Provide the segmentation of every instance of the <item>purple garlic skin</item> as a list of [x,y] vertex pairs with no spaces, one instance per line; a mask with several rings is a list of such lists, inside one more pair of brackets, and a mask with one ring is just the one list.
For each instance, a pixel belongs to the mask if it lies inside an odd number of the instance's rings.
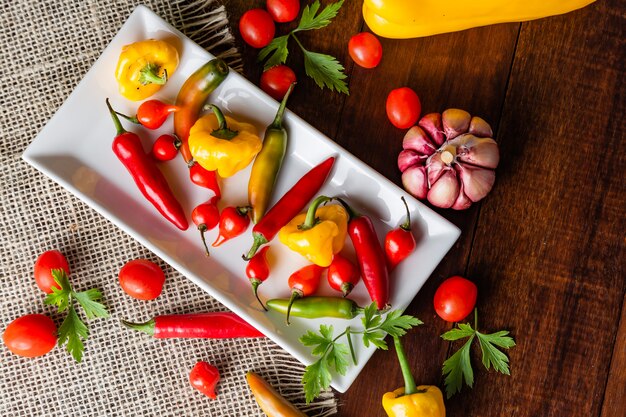
[[499,147],[493,138],[493,133],[489,124],[480,117],[472,117],[467,111],[456,109],[449,109],[441,113],[427,114],[420,119],[417,125],[408,130],[403,140],[403,148],[398,157],[398,167],[402,173],[402,182],[405,189],[418,199],[426,199],[432,204],[437,207],[459,210],[467,209],[474,203],[484,198],[491,190],[495,182],[495,170],[499,162]]

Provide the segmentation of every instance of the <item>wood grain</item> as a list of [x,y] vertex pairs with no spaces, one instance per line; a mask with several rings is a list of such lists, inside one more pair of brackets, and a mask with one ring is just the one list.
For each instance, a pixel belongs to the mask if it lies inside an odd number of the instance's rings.
[[626,295],[622,303],[622,310],[619,329],[614,346],[610,370],[607,381],[607,385],[603,401],[601,417],[622,417],[626,408],[626,307]]

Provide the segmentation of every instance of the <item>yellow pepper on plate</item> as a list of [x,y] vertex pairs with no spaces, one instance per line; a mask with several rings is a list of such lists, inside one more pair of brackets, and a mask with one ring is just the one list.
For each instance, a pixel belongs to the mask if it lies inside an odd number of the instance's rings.
[[214,105],[207,106],[213,110],[212,114],[206,115],[197,120],[190,130],[188,142],[192,156],[204,169],[217,172],[221,177],[229,177],[249,165],[262,148],[262,142],[255,127],[249,123],[239,122],[229,116],[224,116],[219,108]]
[[442,394],[438,387],[434,386],[416,385],[401,343],[398,336],[393,336],[394,343],[405,383],[405,386],[384,394],[382,400],[382,404],[385,411],[389,417],[445,417],[445,407]]
[[130,100],[137,101],[142,100],[156,93],[167,81],[177,68],[179,63],[179,54],[175,47],[164,41],[160,40],[149,39],[123,46],[115,72],[115,76],[118,82],[120,94]]
[[318,266],[325,267],[329,266],[335,254],[341,251],[344,245],[347,232],[347,224],[350,216],[341,205],[332,205],[320,207],[320,204],[330,201],[331,197],[319,196],[311,203],[307,212],[300,214],[295,217],[279,231],[279,240],[288,247]]
[[530,20],[566,13],[584,7],[596,0],[470,0],[364,0],[363,7],[363,15],[367,24],[372,31],[381,37],[402,39],[427,36],[504,22],[518,22]]

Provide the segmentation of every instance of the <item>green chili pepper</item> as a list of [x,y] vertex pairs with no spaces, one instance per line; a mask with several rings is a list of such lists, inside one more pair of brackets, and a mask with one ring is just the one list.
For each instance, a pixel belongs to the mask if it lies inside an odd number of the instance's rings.
[[283,115],[289,95],[293,89],[295,82],[289,88],[282,101],[272,124],[267,127],[265,134],[262,148],[254,161],[251,172],[248,188],[248,192],[249,204],[252,208],[252,221],[256,224],[263,216],[268,208],[278,173],[280,169],[286,152],[287,142],[287,133],[282,124]]
[[[317,318],[332,318],[351,319],[355,317],[363,311],[354,301],[346,298],[338,297],[311,296],[295,300],[292,305],[290,315],[293,316],[312,319]],[[265,303],[269,309],[286,314],[290,303],[290,299],[271,299]]]

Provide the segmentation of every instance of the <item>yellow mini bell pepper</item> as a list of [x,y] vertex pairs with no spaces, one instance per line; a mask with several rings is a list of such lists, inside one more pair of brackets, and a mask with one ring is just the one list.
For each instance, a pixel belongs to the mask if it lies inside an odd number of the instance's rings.
[[511,0],[507,1],[495,0],[364,0],[363,7],[363,15],[367,24],[372,31],[381,37],[401,39],[428,36],[436,34],[456,31],[498,23],[526,21],[569,12],[584,7],[596,0]]
[[214,112],[198,119],[190,130],[188,142],[191,154],[196,161],[206,170],[215,171],[222,177],[229,177],[249,165],[262,148],[262,142],[257,133],[257,129],[251,124],[238,121],[222,114],[221,110],[216,105],[208,105]]
[[385,411],[389,417],[445,417],[445,407],[442,394],[438,387],[434,386],[416,386],[406,357],[400,340],[398,336],[393,336],[394,343],[405,383],[405,386],[383,395],[382,404]]
[[118,81],[120,94],[130,100],[137,101],[142,100],[156,93],[167,81],[177,68],[179,63],[179,54],[175,47],[164,41],[150,39],[123,46],[114,75]]
[[323,203],[330,201],[331,197],[319,196],[312,202],[307,212],[295,217],[279,231],[279,240],[288,247],[318,266],[325,267],[329,266],[335,254],[341,251],[344,245],[347,233],[348,213],[341,205],[334,205],[319,207]]

